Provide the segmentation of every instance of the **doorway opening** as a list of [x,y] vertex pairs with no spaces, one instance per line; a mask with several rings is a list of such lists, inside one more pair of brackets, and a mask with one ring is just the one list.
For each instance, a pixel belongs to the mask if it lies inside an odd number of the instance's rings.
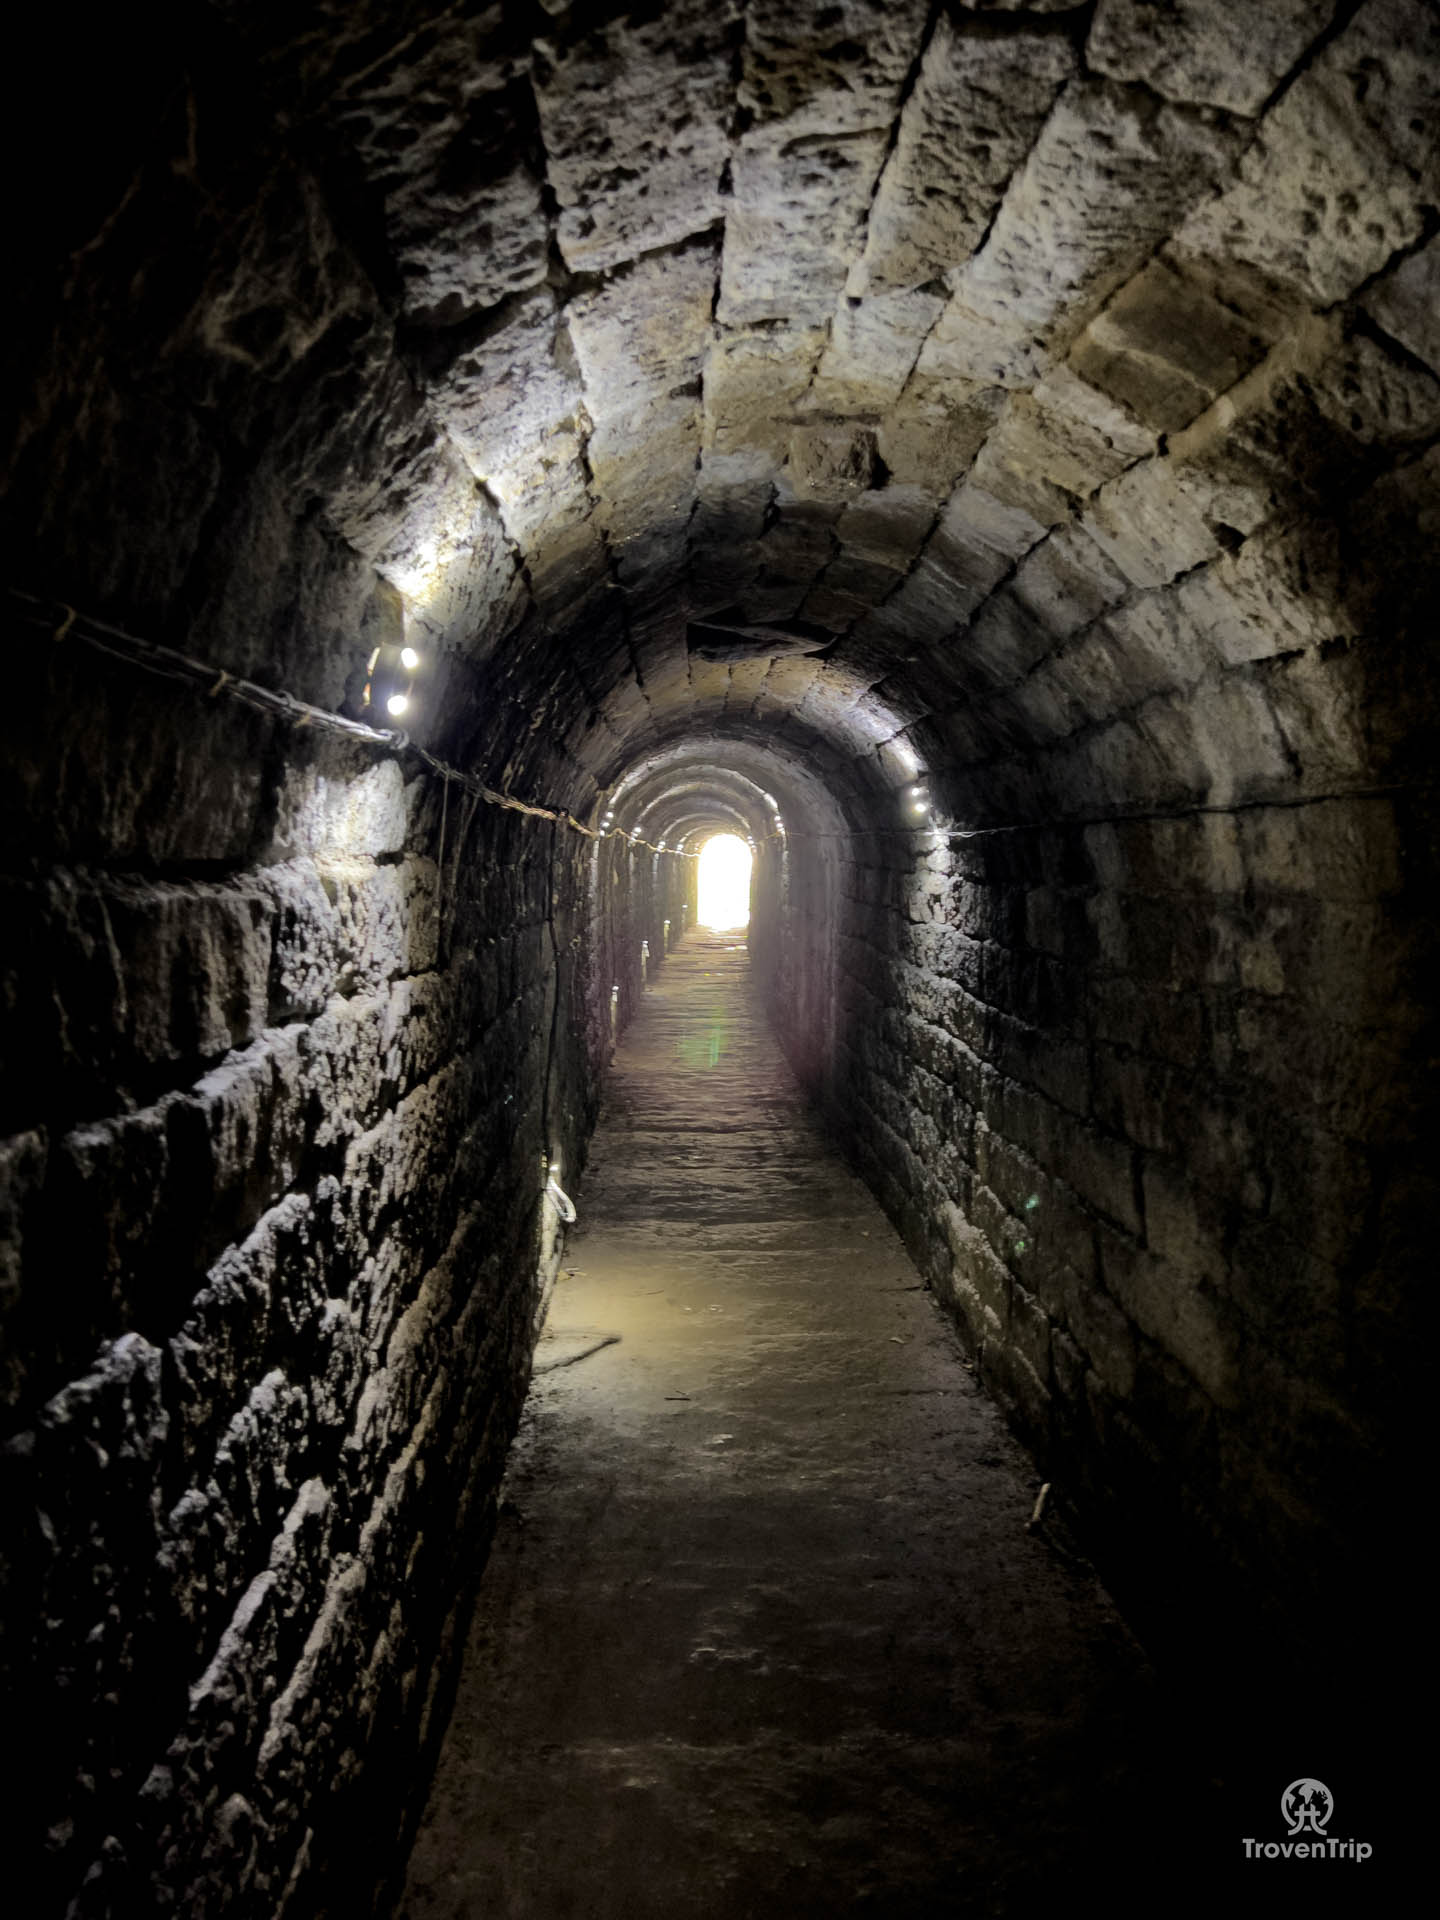
[[698,866],[698,899],[697,924],[715,931],[741,931],[749,926],[753,855],[745,841],[733,834],[718,834],[711,837],[701,849]]

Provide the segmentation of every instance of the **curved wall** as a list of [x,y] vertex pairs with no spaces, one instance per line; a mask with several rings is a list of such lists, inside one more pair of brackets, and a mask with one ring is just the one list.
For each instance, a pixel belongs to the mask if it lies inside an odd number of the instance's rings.
[[[1176,6],[740,5],[549,10],[396,4],[216,5],[160,29],[58,41],[33,93],[15,262],[19,384],[6,403],[1,528],[10,580],[53,609],[39,629],[12,604],[1,834],[7,914],[3,1327],[13,1712],[50,1729],[14,1811],[50,1913],[193,1905],[221,1886],[237,1913],[361,1912],[436,1731],[558,1240],[541,1159],[579,1171],[619,987],[621,1020],[692,896],[687,862],[481,802],[398,756],[234,704],[222,673],[355,714],[375,648],[418,648],[414,739],[508,796],[661,838],[739,813],[760,847],[753,960],[793,1057],[1156,1644],[1205,1645],[1277,1673],[1379,1636],[1405,1580],[1433,1115],[1436,331],[1437,15],[1420,0]],[[85,642],[71,607],[213,663],[213,692],[143,675]],[[83,168],[35,177],[56,125],[92,130]]]

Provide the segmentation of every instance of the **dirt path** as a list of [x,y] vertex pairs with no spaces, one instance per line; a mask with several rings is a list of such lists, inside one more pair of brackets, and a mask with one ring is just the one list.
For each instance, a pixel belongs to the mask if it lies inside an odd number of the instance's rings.
[[536,1373],[455,1711],[401,1912],[417,1920],[785,1920],[832,1915],[1029,1914],[1084,1869],[1112,1896],[1140,1813],[1149,1688],[1145,1664],[1092,1575],[1026,1528],[1037,1486],[873,1199],[819,1136],[748,990],[744,951],[697,934],[669,960],[619,1051]]

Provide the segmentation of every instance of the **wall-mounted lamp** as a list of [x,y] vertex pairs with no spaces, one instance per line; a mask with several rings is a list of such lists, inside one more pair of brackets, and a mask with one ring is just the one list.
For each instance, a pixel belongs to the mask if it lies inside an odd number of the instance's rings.
[[393,719],[401,719],[412,705],[415,677],[421,665],[421,655],[411,646],[384,645],[374,649],[368,661],[361,703],[370,713],[381,712]]

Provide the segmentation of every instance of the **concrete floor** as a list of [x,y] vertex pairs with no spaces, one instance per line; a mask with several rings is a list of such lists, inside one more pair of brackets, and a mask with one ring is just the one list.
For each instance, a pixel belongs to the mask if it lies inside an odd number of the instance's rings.
[[1032,1914],[1086,1873],[1113,1904],[1145,1828],[1151,1688],[1145,1662],[1092,1573],[1060,1544],[1026,1528],[1038,1486],[875,1202],[818,1133],[748,988],[745,951],[728,939],[697,933],[669,959],[618,1052],[513,1464],[454,1714],[400,1912],[411,1920],[796,1920],[806,1915]]

